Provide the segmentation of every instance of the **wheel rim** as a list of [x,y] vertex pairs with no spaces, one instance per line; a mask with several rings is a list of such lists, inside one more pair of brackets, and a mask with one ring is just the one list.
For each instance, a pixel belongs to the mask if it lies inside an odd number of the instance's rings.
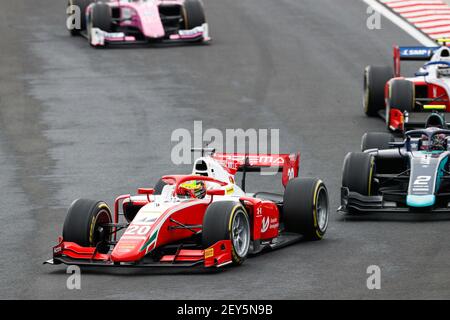
[[95,222],[93,238],[93,242],[91,245],[95,246],[100,242],[104,241],[105,240],[109,240],[110,236],[110,231],[107,227],[106,230],[102,227],[101,226],[102,224],[111,223],[111,219],[110,214],[107,210],[103,209],[98,214]]
[[234,249],[236,253],[239,257],[245,257],[248,251],[250,242],[250,233],[249,222],[246,214],[242,210],[238,210],[234,216],[232,227],[232,240]]
[[326,191],[324,187],[320,187],[317,197],[316,208],[316,212],[318,227],[321,232],[323,232],[326,230],[328,223],[328,199]]

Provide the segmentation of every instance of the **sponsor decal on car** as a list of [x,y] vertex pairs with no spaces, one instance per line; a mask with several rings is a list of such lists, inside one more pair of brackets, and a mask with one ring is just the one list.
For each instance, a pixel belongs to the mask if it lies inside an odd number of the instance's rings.
[[271,218],[267,216],[268,217],[263,218],[262,222],[261,233],[265,233],[266,232],[270,229],[276,229],[279,227],[279,223],[277,218]]
[[261,232],[264,233],[269,229],[270,219],[270,217],[265,217],[264,219],[263,217],[262,223]]
[[205,250],[204,253],[204,258],[206,259],[214,256],[214,248],[209,248]]
[[226,187],[226,194],[229,195],[234,193],[234,186],[232,185],[230,185]]

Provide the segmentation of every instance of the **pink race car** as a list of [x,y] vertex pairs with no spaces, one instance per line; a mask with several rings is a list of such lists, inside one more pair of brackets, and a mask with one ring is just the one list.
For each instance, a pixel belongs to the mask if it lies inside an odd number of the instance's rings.
[[[207,43],[211,40],[209,36],[208,27],[205,17],[204,8],[201,0],[111,0],[102,2],[93,0],[69,0],[67,10],[69,17],[67,24],[68,29],[72,36],[81,35],[88,39],[89,43],[95,47],[111,44],[136,44],[185,42],[198,43]],[[77,12],[80,19],[78,25],[76,21]]]

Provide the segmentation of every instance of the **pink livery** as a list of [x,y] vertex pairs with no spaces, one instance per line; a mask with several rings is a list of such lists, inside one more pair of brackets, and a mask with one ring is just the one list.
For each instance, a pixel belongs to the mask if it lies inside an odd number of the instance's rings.
[[111,44],[139,44],[162,43],[197,43],[201,44],[210,43],[209,30],[201,0],[112,0],[103,2],[92,0],[69,0],[67,11],[68,16],[67,26],[72,36],[81,35],[88,39],[90,45],[96,47]]

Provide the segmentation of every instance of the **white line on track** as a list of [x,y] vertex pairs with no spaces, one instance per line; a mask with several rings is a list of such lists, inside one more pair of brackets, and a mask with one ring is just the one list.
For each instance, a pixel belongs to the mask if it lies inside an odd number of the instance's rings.
[[375,0],[363,0],[366,4],[370,6],[376,11],[383,15],[383,16],[402,29],[414,38],[424,46],[436,46],[436,42],[431,39],[419,31],[417,29],[397,15]]

